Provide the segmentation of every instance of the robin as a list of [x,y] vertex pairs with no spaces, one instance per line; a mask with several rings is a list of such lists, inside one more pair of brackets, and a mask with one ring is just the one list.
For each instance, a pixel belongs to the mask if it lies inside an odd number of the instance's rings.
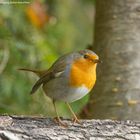
[[48,70],[39,70],[23,69],[19,69],[22,70],[29,71],[33,72],[39,76],[39,80],[35,83],[30,93],[34,94],[41,85],[46,95],[50,97],[52,99],[55,110],[57,116],[55,120],[56,120],[59,125],[61,125],[65,126],[66,124],[62,122],[60,118],[56,109],[55,101],[64,101],[68,107],[74,118],[74,122],[80,123],[80,122],[71,107],[69,103],[73,102],[80,99],[81,98],[91,91],[95,83],[96,79],[96,69],[97,63],[101,62],[100,61],[98,55],[93,52],[94,51],[88,50],[81,50],[81,51],[69,53],[59,58],[54,63]]

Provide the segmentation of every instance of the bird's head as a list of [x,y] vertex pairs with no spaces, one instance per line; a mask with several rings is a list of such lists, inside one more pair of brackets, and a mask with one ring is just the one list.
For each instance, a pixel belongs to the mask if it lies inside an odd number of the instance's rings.
[[92,65],[102,62],[99,60],[99,56],[97,54],[90,50],[83,50],[78,52],[81,54],[81,59],[84,59],[82,60],[88,63],[91,63]]
[[97,63],[98,63],[102,62],[99,60],[99,56],[95,53],[93,51],[89,50],[86,49],[86,50],[79,51],[76,58],[75,59],[75,65],[78,65],[76,66],[81,67],[81,69],[87,70],[96,69]]

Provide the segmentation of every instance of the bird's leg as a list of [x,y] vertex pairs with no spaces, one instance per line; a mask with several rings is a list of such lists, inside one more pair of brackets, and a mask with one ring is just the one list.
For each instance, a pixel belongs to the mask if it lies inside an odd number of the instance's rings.
[[68,107],[73,116],[74,117],[72,121],[75,123],[79,123],[80,125],[80,121],[79,120],[72,109],[69,103],[66,102],[66,104]]
[[55,123],[59,124],[60,126],[67,127],[67,124],[65,123],[63,123],[58,114],[55,103],[55,100],[53,100],[54,110],[55,108],[56,117],[54,119]]

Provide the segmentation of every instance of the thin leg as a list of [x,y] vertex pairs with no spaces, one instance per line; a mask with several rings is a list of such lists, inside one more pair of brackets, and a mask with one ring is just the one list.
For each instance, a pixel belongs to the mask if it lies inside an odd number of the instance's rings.
[[55,100],[53,100],[53,103],[56,115],[56,118],[54,118],[54,121],[60,125],[61,126],[67,127],[67,124],[65,123],[63,123],[58,114],[55,103]]
[[66,104],[68,107],[74,118],[73,120],[74,124],[76,121],[76,123],[80,123],[80,122],[72,109],[69,103],[66,102]]

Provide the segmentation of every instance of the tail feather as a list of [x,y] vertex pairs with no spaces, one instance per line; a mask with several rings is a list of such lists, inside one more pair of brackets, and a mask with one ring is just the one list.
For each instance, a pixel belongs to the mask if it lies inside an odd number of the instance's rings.
[[36,74],[36,75],[40,77],[44,75],[47,71],[48,70],[35,70],[24,68],[20,68],[17,70],[20,70],[32,72]]

